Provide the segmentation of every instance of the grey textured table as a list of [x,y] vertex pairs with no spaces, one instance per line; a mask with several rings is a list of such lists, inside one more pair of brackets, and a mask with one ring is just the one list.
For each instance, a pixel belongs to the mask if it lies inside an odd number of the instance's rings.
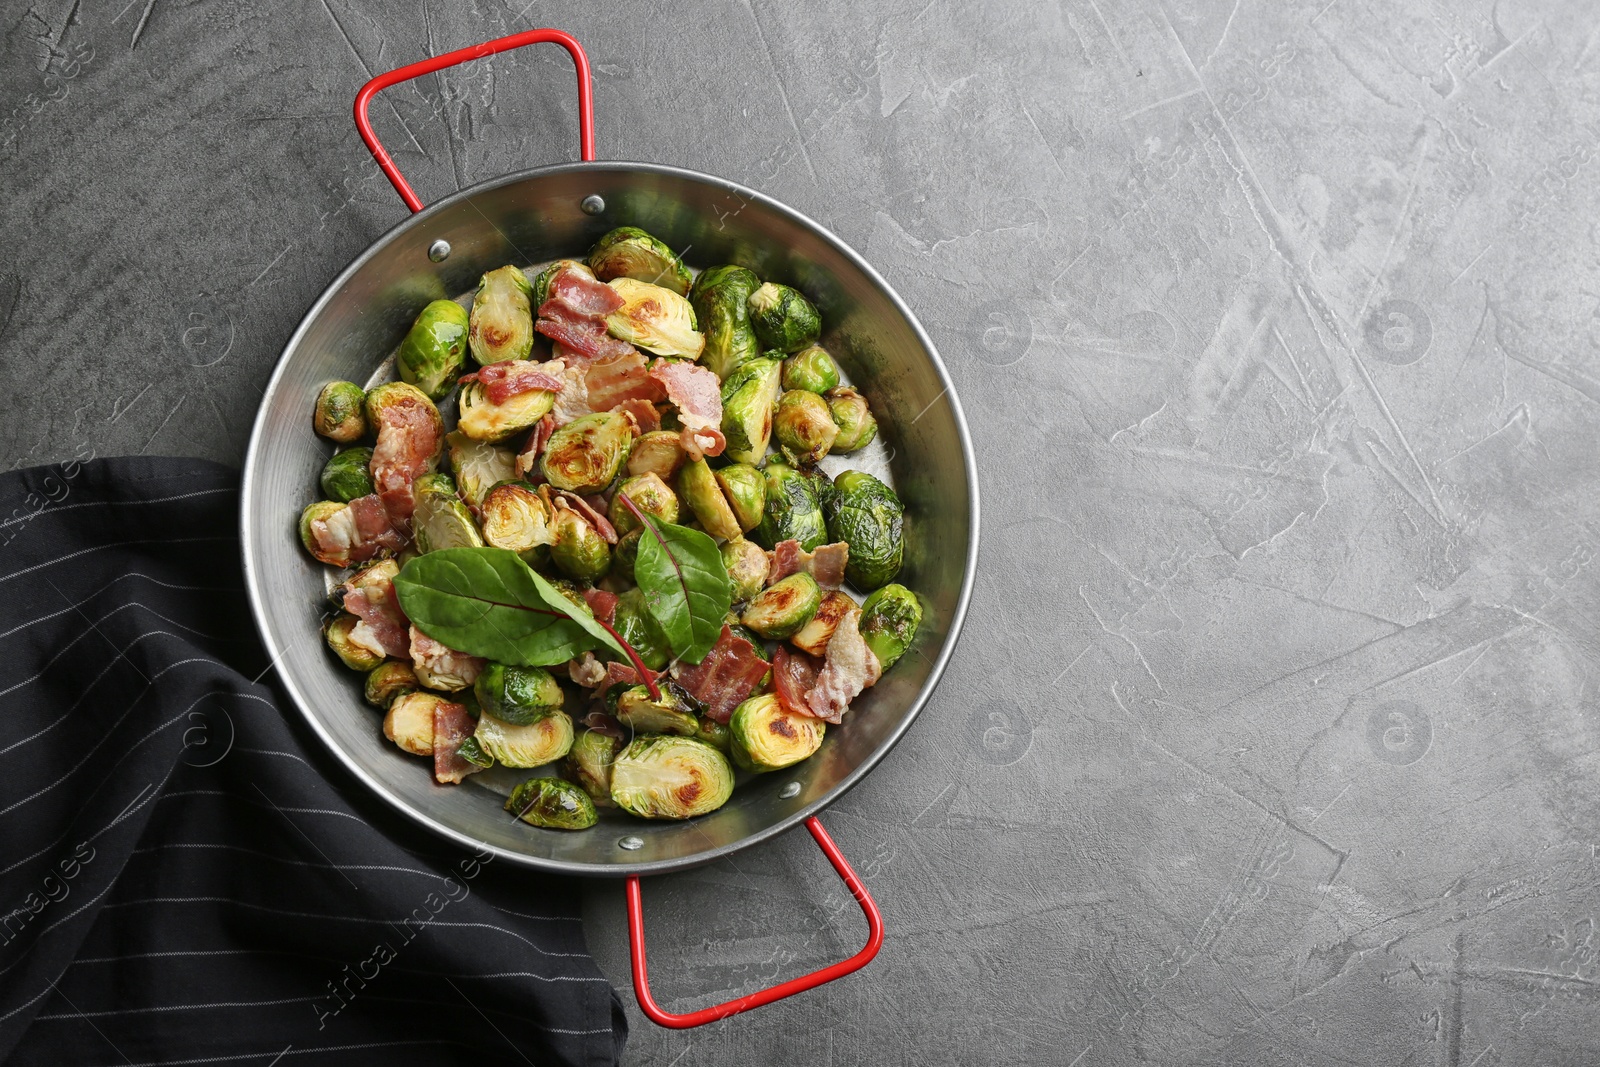
[[[900,750],[825,818],[885,909],[889,941],[867,971],[779,1006],[680,1035],[635,1018],[632,1064],[1580,1064],[1600,1059],[1600,819],[1593,673],[1599,664],[1600,429],[1600,14],[1593,5],[1267,0],[965,5],[929,0],[748,6],[690,0],[653,12],[555,0],[445,3],[21,0],[6,5],[0,81],[2,456],[14,466],[94,453],[183,453],[239,461],[259,390],[293,325],[334,274],[405,211],[357,140],[348,106],[369,73],[534,24],[574,31],[595,60],[600,156],[676,163],[748,183],[809,213],[864,253],[919,312],[944,354],[972,423],[985,495],[983,566],[964,638],[944,684]],[[806,835],[645,886],[657,996],[682,1011],[852,953],[865,925]],[[569,60],[554,48],[508,55],[385,95],[375,119],[423,196],[576,154]],[[620,885],[591,888],[590,941],[610,974],[627,982]]]

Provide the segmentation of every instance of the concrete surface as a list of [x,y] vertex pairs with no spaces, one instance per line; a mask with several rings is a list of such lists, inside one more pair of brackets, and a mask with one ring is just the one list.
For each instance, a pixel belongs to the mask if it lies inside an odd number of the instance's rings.
[[[1600,316],[1600,12],[1592,3],[1146,0],[959,5],[943,0],[637,6],[534,1],[7,2],[0,79],[2,456],[18,466],[95,451],[185,453],[238,461],[260,387],[295,322],[336,271],[405,212],[357,141],[348,105],[369,73],[533,24],[575,31],[595,61],[600,154],[713,170],[808,211],[862,251],[919,311],[945,356],[971,418],[986,492],[983,567],[965,637],[943,687],[902,748],[826,819],[885,909],[890,939],[860,975],[761,1012],[681,1035],[635,1019],[630,1064],[1577,1064],[1600,1059],[1600,835],[1593,674],[1600,662]],[[855,951],[865,925],[804,834],[646,889],[658,995],[679,1010],[750,990]],[[375,119],[424,197],[576,153],[570,66],[556,49],[506,56],[384,97]],[[627,977],[619,885],[591,889],[591,944],[614,977]]]

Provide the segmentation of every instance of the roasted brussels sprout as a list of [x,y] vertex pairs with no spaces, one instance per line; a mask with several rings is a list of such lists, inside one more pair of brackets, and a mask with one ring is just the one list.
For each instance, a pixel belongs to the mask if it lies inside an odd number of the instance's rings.
[[735,462],[758,464],[764,458],[773,427],[774,409],[780,393],[781,361],[771,358],[761,357],[748,360],[725,379],[721,393],[723,405],[722,431],[726,439],[725,456]]
[[470,512],[457,495],[453,481],[444,473],[433,473],[417,479],[413,488],[416,504],[413,520],[413,534],[417,549],[424,553],[450,548],[481,547],[484,543]]
[[611,548],[590,522],[575,510],[561,507],[555,510],[554,529],[555,539],[550,549],[550,561],[563,573],[577,581],[593,582],[606,574],[611,562]]
[[650,670],[664,669],[671,658],[670,646],[664,634],[649,612],[642,591],[636,588],[621,594],[616,605],[613,624],[618,633],[637,653]]
[[742,623],[764,638],[772,640],[784,640],[795,634],[811,620],[818,610],[821,602],[821,590],[810,573],[800,572],[785,578],[769,587],[751,599],[741,617]]
[[[366,395],[365,410],[367,423],[378,433],[381,447],[387,429],[391,428],[410,436],[429,439],[435,446],[435,451],[428,458],[429,469],[436,463],[443,446],[443,421],[435,404],[419,388],[403,382],[388,382],[373,389]],[[419,425],[419,415],[431,424],[427,431]]]
[[385,710],[401,695],[418,690],[420,685],[410,664],[395,660],[381,663],[369,672],[364,687],[364,697],[369,704]]
[[757,542],[770,549],[782,540],[793,539],[798,541],[803,549],[810,551],[827,542],[827,532],[816,488],[806,476],[788,465],[773,461],[765,467],[766,495],[763,520],[751,535]]
[[692,306],[682,295],[662,286],[629,278],[617,278],[608,283],[624,300],[623,307],[607,316],[607,328],[612,335],[657,355],[694,360],[700,357],[705,339],[696,329],[696,317]]
[[494,443],[504,441],[530,429],[553,408],[555,395],[552,390],[536,389],[514,394],[498,405],[490,401],[483,385],[475,380],[462,388],[459,399],[459,431],[474,439]]
[[488,545],[516,552],[525,557],[539,548],[553,544],[556,540],[555,517],[552,507],[542,496],[526,483],[507,481],[490,488],[480,508],[483,538]]
[[349,669],[360,671],[371,671],[385,660],[381,651],[377,652],[351,641],[351,633],[360,622],[358,617],[347,612],[334,617],[325,627],[325,639],[328,646]]
[[838,591],[825,592],[815,615],[798,631],[789,638],[792,645],[814,656],[823,657],[834,632],[849,612],[858,606],[848,594]]
[[819,718],[786,712],[776,694],[764,694],[745,700],[735,709],[729,722],[731,759],[741,769],[759,772],[778,770],[795,764],[813,755],[821,745],[826,726]]
[[614,580],[621,580],[631,584],[636,581],[634,568],[643,531],[640,527],[620,536],[616,545],[612,547],[612,561],[609,576]]
[[731,634],[744,640],[751,644],[756,656],[764,660],[768,659],[763,638],[753,630],[739,622],[737,613],[729,612],[734,619],[728,623]]
[[573,743],[574,729],[571,718],[563,712],[557,712],[526,725],[513,725],[486,713],[481,715],[474,733],[480,747],[505,767],[531,768],[545,765],[566,755]]
[[653,473],[669,485],[688,456],[682,446],[681,435],[677,431],[659,430],[642,435],[634,442],[627,461],[628,474],[635,476]]
[[365,393],[358,385],[347,381],[333,381],[323,387],[315,401],[313,425],[316,433],[342,444],[352,443],[363,437],[367,430],[367,421],[364,413]]
[[694,738],[671,736],[636,737],[618,756],[612,767],[611,798],[618,806],[639,817],[654,819],[688,819],[719,809],[731,795],[735,781],[734,772],[726,757],[713,746]]
[[707,533],[720,540],[735,538],[742,533],[738,520],[713,472],[703,458],[686,464],[679,473],[677,481],[678,491],[683,501],[693,513]]
[[599,280],[608,281],[619,278],[629,278],[662,286],[679,295],[688,294],[693,279],[689,271],[667,245],[638,227],[624,226],[613,230],[602,237],[590,251],[588,265]]
[[532,286],[526,276],[515,265],[506,265],[481,276],[470,314],[469,343],[473,357],[482,365],[513,359],[526,359],[531,352],[534,337],[531,298]]
[[820,318],[816,309],[801,293],[789,286],[769,282],[760,286],[747,300],[751,323],[763,347],[787,353],[795,353],[815,343],[820,333]]
[[475,439],[458,430],[446,435],[445,440],[451,470],[461,497],[474,509],[480,509],[490,489],[496,485],[516,478],[515,453],[508,449],[498,448],[487,442]]
[[537,827],[560,830],[584,830],[594,825],[598,818],[594,803],[585,791],[573,783],[554,777],[538,777],[526,781],[515,787],[503,807],[522,821]]
[[896,662],[910,645],[920,625],[922,614],[920,603],[912,592],[903,585],[892,583],[873,590],[863,603],[858,627],[866,643],[878,660],[881,668],[885,671]]
[[733,602],[742,602],[758,594],[764,586],[770,563],[766,551],[742,536],[725,541],[720,550],[722,560],[732,585]]
[[[302,511],[298,525],[298,531],[303,545],[309,553],[320,562],[331,566],[342,567],[349,565],[348,546],[342,546],[340,554],[330,554],[320,548],[312,530],[312,523],[321,520],[332,525],[341,523],[341,513],[347,512],[346,505],[337,501],[325,500],[311,503]],[[350,522],[351,529],[353,537],[353,522]]]
[[715,477],[742,532],[751,530],[759,524],[764,514],[766,484],[762,472],[750,464],[737,463],[715,470]]
[[520,726],[529,725],[563,709],[564,694],[560,685],[547,669],[539,667],[527,667],[490,663],[479,674],[472,688],[480,709],[509,724]]
[[547,443],[540,462],[543,475],[553,487],[587,495],[602,491],[614,480],[628,456],[632,439],[632,425],[626,417],[616,412],[601,412],[583,416],[555,431]]
[[813,463],[827,455],[838,432],[827,403],[819,394],[802,390],[791,390],[781,395],[774,421],[774,432],[779,445],[787,458],[795,464]]
[[620,486],[609,507],[608,518],[615,530],[621,535],[640,528],[641,524],[621,499],[625,496],[641,511],[665,523],[677,523],[679,515],[678,498],[658,475],[652,472],[627,478]]
[[423,308],[402,342],[396,354],[396,367],[401,379],[418,387],[436,402],[442,399],[454,385],[464,364],[468,345],[469,314],[463,307],[453,300],[434,300]]
[[783,390],[802,390],[822,394],[838,386],[840,379],[840,370],[829,352],[820,345],[813,344],[787,358],[783,363],[782,384]]
[[359,447],[344,450],[333,455],[324,467],[320,477],[320,485],[324,494],[331,499],[346,503],[375,492],[369,468],[372,452],[371,448]]
[[702,716],[699,721],[697,732],[694,736],[699,740],[712,746],[725,755],[729,753],[731,738],[729,727],[707,716]]
[[834,478],[834,491],[824,504],[827,530],[833,541],[843,541],[849,543],[849,557],[846,570],[847,579],[861,591],[873,590],[892,580],[900,570],[903,550],[903,506],[892,490],[880,480],[865,472],[848,470]]
[[433,693],[414,691],[398,695],[390,704],[384,719],[383,727],[384,735],[403,750],[416,755],[428,756],[433,754],[433,738],[436,706],[447,702],[445,698]]
[[831,453],[845,453],[855,451],[869,444],[877,435],[878,426],[865,397],[856,390],[849,387],[839,387],[828,391],[825,395],[831,417],[838,431],[831,448]]
[[733,265],[712,266],[700,273],[688,295],[704,332],[705,346],[700,362],[724,381],[741,365],[758,356],[760,349],[750,321],[747,303],[750,297],[761,285],[759,278],[746,268]]
[[639,684],[626,688],[616,697],[615,717],[638,734],[674,734],[682,736],[694,736],[698,730],[698,718],[687,695],[674,683],[664,680],[657,684],[661,694],[660,700],[651,698],[645,685]]
[[541,306],[546,302],[552,280],[562,271],[575,268],[582,271],[584,275],[592,277],[592,274],[585,265],[575,260],[564,259],[556,261],[545,268],[535,277],[531,284],[530,302],[532,311],[536,313]]
[[624,742],[620,739],[594,730],[585,730],[577,735],[564,763],[565,773],[588,794],[597,806],[606,807],[614,806],[610,798],[611,768]]

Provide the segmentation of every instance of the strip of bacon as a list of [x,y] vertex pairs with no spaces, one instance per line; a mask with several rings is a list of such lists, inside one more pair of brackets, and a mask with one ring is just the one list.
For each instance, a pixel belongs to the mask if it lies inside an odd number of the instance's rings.
[[385,561],[367,568],[340,586],[338,592],[345,610],[355,614],[361,620],[350,632],[350,642],[370,651],[386,656],[404,659],[410,655],[409,621],[401,608],[392,583],[400,568],[392,561]]
[[578,319],[601,319],[624,306],[625,300],[615,289],[597,280],[587,267],[574,264],[558,272],[549,283],[545,303],[537,310],[541,316],[561,312]]
[[546,414],[530,431],[527,439],[517,457],[516,466],[517,473],[525,478],[538,471],[538,462],[543,450],[555,428],[556,420],[552,414]]
[[326,518],[312,521],[310,528],[319,559],[342,566],[362,563],[381,556],[396,553],[405,546],[406,538],[393,528],[381,499],[375,494],[355,500]]
[[632,664],[614,661],[606,663],[606,678],[602,687],[602,691],[618,684],[634,685],[639,683],[641,679],[637,671]]
[[435,778],[441,784],[458,784],[468,776],[482,769],[461,757],[458,752],[463,742],[473,734],[476,723],[464,704],[445,701],[436,704],[434,710],[433,751]]
[[414,508],[413,485],[416,478],[434,469],[439,455],[442,441],[438,415],[425,398],[407,396],[388,403],[377,428],[377,439],[370,464],[373,481],[394,529],[409,535],[411,518]]
[[659,430],[661,426],[660,414],[654,404],[642,398],[631,398],[615,406],[612,410],[622,413],[632,423],[636,437]]
[[772,662],[774,692],[784,709],[792,714],[813,715],[806,700],[807,693],[814,688],[822,666],[821,661],[803,652],[793,651],[780,644],[775,652]]
[[746,699],[768,671],[770,665],[757,654],[750,642],[733,634],[725,623],[720,636],[702,661],[692,668],[681,670],[677,677],[679,684],[705,707],[707,715],[719,723],[727,723],[736,707]]
[[483,386],[485,396],[491,404],[500,405],[517,395],[540,390],[556,392],[563,388],[563,381],[549,372],[545,364],[526,360],[509,360],[494,363],[461,377],[459,381],[463,384],[477,383]]
[[832,724],[840,723],[852,700],[862,691],[876,682],[881,675],[881,668],[876,656],[863,640],[858,628],[860,612],[858,608],[848,612],[840,622],[828,644],[824,665],[815,685],[806,696],[807,707],[812,715]]
[[581,496],[566,490],[555,490],[554,497],[558,504],[566,506],[584,518],[608,544],[615,545],[619,538],[615,529],[606,517]]
[[841,542],[821,546],[813,552],[803,550],[797,540],[786,540],[778,543],[769,554],[769,569],[766,584],[770,585],[793,574],[803,572],[811,574],[821,588],[836,591],[843,583],[848,559],[849,543]]
[[676,406],[683,430],[682,437],[684,448],[694,458],[719,455],[725,447],[725,439],[720,429],[722,410],[719,379],[711,370],[696,364],[676,360],[656,359],[650,369],[650,376],[661,383],[670,402]]
[[585,601],[597,619],[609,624],[614,622],[615,609],[619,598],[617,594],[597,588],[584,588],[583,593]]
[[563,308],[554,308],[548,303],[540,308],[540,317],[535,325],[535,330],[564,348],[563,355],[569,358],[576,356],[586,360],[598,360],[610,358],[636,350],[629,344],[612,337],[607,333],[604,323],[570,317]]
[[643,400],[653,403],[666,399],[667,395],[658,379],[652,376],[648,362],[643,354],[628,346],[629,352],[589,364],[585,377],[589,406],[596,411],[608,411],[629,400]]

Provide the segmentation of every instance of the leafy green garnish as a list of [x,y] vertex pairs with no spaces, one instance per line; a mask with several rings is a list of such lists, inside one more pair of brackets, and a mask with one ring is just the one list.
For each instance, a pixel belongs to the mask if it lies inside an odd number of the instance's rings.
[[417,557],[405,565],[393,582],[402,608],[413,624],[430,638],[454,650],[513,666],[546,666],[563,663],[586,651],[605,649],[621,657],[628,653],[595,618],[572,602],[511,551],[488,547],[443,549]]
[[719,638],[726,614],[732,605],[732,586],[715,541],[703,532],[660,521],[639,509],[624,494],[621,498],[649,533],[640,540],[634,568],[635,578],[651,614],[660,627],[675,655],[688,663],[699,663]]

